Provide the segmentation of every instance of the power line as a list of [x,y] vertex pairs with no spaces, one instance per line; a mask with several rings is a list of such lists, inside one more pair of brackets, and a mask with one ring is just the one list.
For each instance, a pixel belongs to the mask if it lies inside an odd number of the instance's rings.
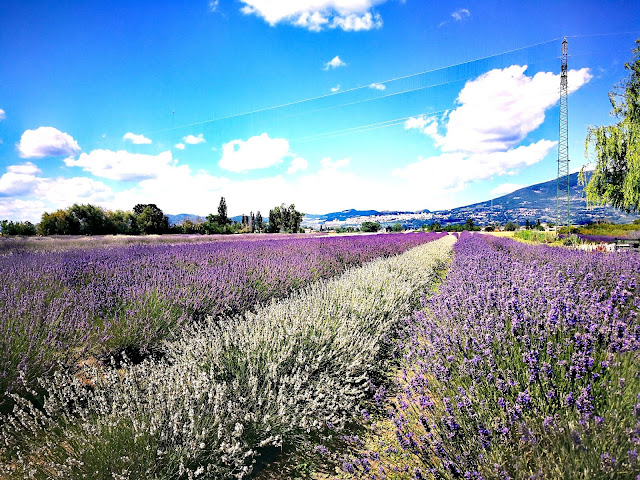
[[241,113],[229,115],[222,117],[181,125],[176,127],[161,129],[149,132],[145,132],[144,135],[150,135],[183,128],[187,128],[225,120],[247,116],[287,107],[336,96],[356,91],[370,88],[374,84],[386,84],[397,81],[437,72],[489,59],[539,46],[549,44],[558,41],[559,37],[549,40],[486,56],[459,63],[433,69],[417,73],[396,77],[388,80],[372,82],[363,86],[350,88],[339,92],[335,92],[272,106]]

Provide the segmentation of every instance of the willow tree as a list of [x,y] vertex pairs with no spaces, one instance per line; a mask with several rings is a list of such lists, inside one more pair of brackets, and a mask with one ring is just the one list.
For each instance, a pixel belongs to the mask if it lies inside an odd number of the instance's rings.
[[585,143],[585,153],[588,157],[592,148],[598,163],[586,189],[587,200],[591,203],[599,205],[608,204],[627,212],[640,210],[640,39],[637,39],[631,62],[625,64],[625,69],[629,72],[628,77],[613,87],[613,91],[608,94],[612,107],[611,115],[618,119],[617,123],[609,126],[589,127]]

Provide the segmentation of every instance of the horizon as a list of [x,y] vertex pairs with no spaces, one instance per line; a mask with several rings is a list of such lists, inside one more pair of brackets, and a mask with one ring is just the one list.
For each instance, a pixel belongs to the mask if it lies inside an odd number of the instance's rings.
[[439,211],[480,203],[556,177],[560,41],[567,35],[569,52],[569,147],[572,173],[589,163],[583,152],[587,126],[613,123],[607,92],[626,75],[624,67],[640,34],[640,5],[626,0],[614,6],[593,1],[563,5],[549,2],[509,9],[500,3],[471,1],[452,7],[397,0],[266,2],[255,0],[203,1],[178,6],[168,2],[116,2],[108,7],[93,1],[78,7],[32,2],[25,6],[13,1],[0,6],[2,22],[0,61],[0,219],[39,221],[42,214],[79,203],[129,211],[136,203],[154,203],[164,211],[204,216],[216,210],[220,196],[227,199],[230,217],[286,203],[316,215],[355,209],[385,211]]

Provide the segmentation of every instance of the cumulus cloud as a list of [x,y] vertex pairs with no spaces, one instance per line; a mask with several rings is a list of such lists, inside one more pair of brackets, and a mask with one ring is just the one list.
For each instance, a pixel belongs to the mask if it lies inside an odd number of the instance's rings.
[[5,118],[6,120],[6,114],[4,110],[2,109],[0,109],[0,121],[4,120]]
[[508,194],[525,187],[525,185],[518,184],[512,183],[505,183],[498,186],[491,190],[490,194],[495,197],[499,197]]
[[331,90],[332,93],[336,93],[341,90],[341,86],[339,83],[336,87],[332,87]]
[[114,193],[110,187],[99,181],[86,177],[60,178],[42,178],[40,169],[32,163],[28,162],[23,164],[9,166],[6,173],[0,177],[0,217],[15,220],[27,220],[35,222],[39,221],[43,212],[67,207],[74,203],[86,203],[103,204],[113,201]]
[[[559,99],[559,75],[548,72],[540,72],[531,77],[525,74],[527,66],[514,65],[503,69],[492,70],[467,83],[457,97],[458,107],[447,115],[444,135],[438,132],[438,124],[424,131],[434,120],[421,117],[408,120],[404,127],[420,129],[434,139],[436,145],[446,152],[460,152],[475,153],[504,151],[518,144],[531,132],[538,128],[545,120],[545,111],[556,104]],[[585,84],[593,77],[587,68],[569,71],[569,84],[573,92]]]
[[382,91],[386,89],[386,87],[384,84],[378,83],[373,83],[368,87],[377,90]]
[[151,144],[152,140],[148,138],[143,135],[139,135],[129,132],[123,136],[124,141],[125,140],[130,140],[132,143],[137,144]]
[[308,168],[308,164],[307,160],[301,157],[294,157],[291,162],[289,169],[287,170],[287,174],[292,174],[298,171],[306,170]]
[[185,148],[185,144],[183,143],[178,143],[174,145],[175,148],[180,150],[184,150]]
[[271,167],[282,163],[285,157],[294,155],[290,152],[289,142],[283,138],[270,138],[267,133],[249,138],[247,141],[239,140],[233,140],[223,145],[223,153],[218,165],[223,169],[233,172],[245,172],[250,170],[261,169]]
[[421,183],[427,177],[430,183],[447,190],[460,191],[471,181],[484,180],[489,179],[496,175],[515,175],[521,168],[532,165],[542,160],[556,146],[557,141],[541,140],[535,143],[500,152],[483,152],[470,155],[464,152],[444,153],[433,157],[421,158],[416,162],[392,171],[393,176],[407,180],[413,183]]
[[29,194],[36,188],[38,181],[37,175],[42,172],[37,166],[30,162],[24,164],[8,166],[6,173],[0,177],[0,196],[19,196]]
[[81,203],[104,204],[113,200],[114,194],[113,190],[105,184],[99,181],[86,177],[80,177],[64,178],[60,177],[55,179],[45,178],[41,178],[34,192],[36,198],[41,199],[47,202],[55,208],[64,208],[76,203]]
[[336,56],[331,60],[325,63],[324,70],[337,69],[335,68],[343,67],[347,65],[347,63],[341,60],[339,56]]
[[56,156],[75,155],[79,153],[81,149],[76,141],[69,135],[60,131],[53,127],[40,127],[34,130],[25,130],[17,147],[22,158],[40,158],[48,156]]
[[306,0],[284,1],[262,0],[241,0],[244,5],[240,10],[247,15],[256,15],[262,18],[272,26],[282,22],[288,23],[295,26],[318,32],[328,28],[332,29],[339,28],[345,31],[357,31],[381,28],[383,23],[381,16],[372,9],[377,5],[385,2],[388,0]]
[[0,218],[15,221],[29,221],[36,223],[40,221],[42,214],[47,208],[46,204],[40,200],[13,198],[4,198],[0,195]]
[[160,170],[171,165],[173,161],[171,151],[163,152],[157,155],[150,155],[131,153],[123,150],[115,151],[98,149],[90,152],[81,154],[77,159],[70,157],[64,160],[65,165],[72,167],[79,167],[95,176],[120,181],[138,181],[156,177]]
[[196,136],[190,134],[190,135],[185,136],[183,139],[184,143],[189,144],[196,144],[205,143],[206,141],[203,136],[203,134],[200,134]]

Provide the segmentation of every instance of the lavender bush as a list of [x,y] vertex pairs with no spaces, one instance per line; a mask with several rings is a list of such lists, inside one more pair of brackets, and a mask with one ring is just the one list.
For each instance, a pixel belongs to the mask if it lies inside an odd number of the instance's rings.
[[219,241],[196,244],[115,246],[88,249],[76,248],[66,251],[27,251],[19,249],[0,256],[0,352],[0,412],[6,402],[6,393],[37,385],[36,380],[60,363],[70,365],[78,360],[122,350],[151,351],[164,339],[173,337],[190,321],[212,316],[227,315],[253,308],[273,298],[281,298],[303,285],[335,275],[376,258],[395,255],[436,237],[429,234],[400,234],[381,236],[299,238]]
[[640,342],[640,256],[632,253],[607,254],[521,244],[508,239],[466,234],[457,242],[453,265],[440,290],[406,321],[402,348],[403,360],[398,382],[399,391],[389,415],[396,440],[383,443],[376,453],[363,455],[368,462],[382,453],[367,478],[494,478],[509,479],[558,478],[577,479],[598,478],[635,479],[640,472],[637,454],[640,443]]
[[[208,320],[204,324],[187,326],[183,337],[166,345],[167,356],[159,360],[150,359],[119,369],[87,369],[88,379],[59,372],[43,385],[49,394],[42,410],[16,396],[17,408],[0,431],[0,475],[10,478],[90,478],[95,479],[216,478],[245,478],[251,474],[256,459],[265,448],[310,445],[326,441],[358,417],[370,398],[370,379],[385,368],[385,349],[401,318],[419,305],[420,293],[431,288],[448,261],[454,237],[445,237],[394,257],[376,260],[358,269],[352,269],[339,278],[314,283],[288,298],[222,321]],[[442,237],[434,233],[420,241]]]

